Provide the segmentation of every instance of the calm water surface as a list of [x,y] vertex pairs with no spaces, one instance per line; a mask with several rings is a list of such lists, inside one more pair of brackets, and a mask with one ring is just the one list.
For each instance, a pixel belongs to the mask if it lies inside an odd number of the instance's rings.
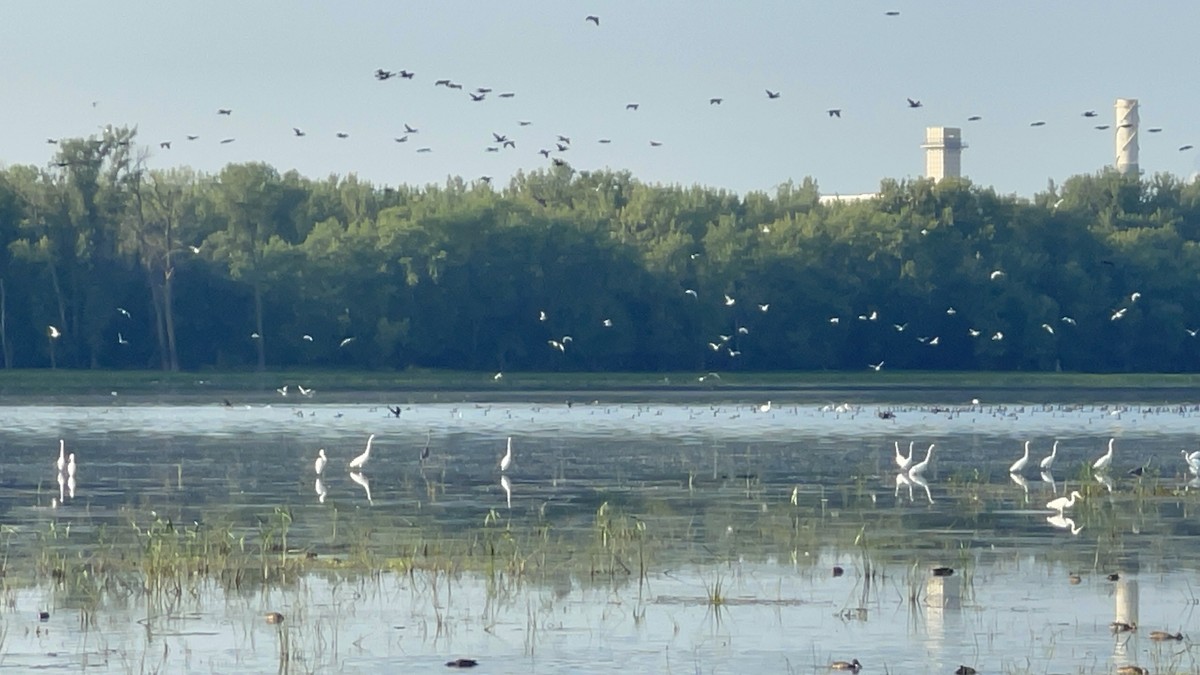
[[[1200,449],[1200,415],[1188,401],[964,405],[967,396],[912,406],[871,392],[866,406],[764,400],[615,403],[425,403],[405,405],[399,418],[371,402],[278,399],[233,407],[116,399],[104,405],[0,406],[0,496],[6,564],[2,667],[124,672],[440,672],[447,658],[479,658],[478,672],[826,672],[831,660],[858,658],[870,673],[952,672],[962,663],[986,672],[1107,673],[1132,662],[1159,672],[1199,672],[1190,642],[1152,643],[1150,629],[1191,630],[1200,589],[1196,487],[1178,451]],[[40,550],[85,560],[105,535],[165,519],[182,527],[224,527],[251,539],[282,510],[289,516],[288,549],[337,562],[365,541],[378,560],[413,558],[413,544],[481,556],[488,542],[500,542],[527,564],[521,574],[465,564],[449,571],[382,569],[368,575],[326,567],[263,586],[197,579],[180,599],[166,604],[112,585],[88,597],[35,568]],[[937,564],[955,567],[963,590],[959,609],[910,600]],[[895,443],[937,446],[923,482],[897,481]],[[606,557],[598,544],[606,522],[637,529],[639,545]],[[73,498],[53,467],[59,438],[78,456]],[[1087,495],[1066,521],[1051,522],[1045,502],[1074,489]],[[1142,630],[1114,636],[1109,627],[1122,601]],[[1032,465],[1019,480],[1007,475],[1025,440],[1032,441]],[[1116,437],[1114,462],[1104,483],[1089,470]],[[376,434],[369,463],[354,477],[345,464],[364,449],[368,434]],[[1055,439],[1061,443],[1053,476],[1035,470]],[[319,493],[312,464],[320,447],[331,457]],[[498,462],[511,435],[515,458],[502,485]],[[262,621],[268,610],[286,615],[281,627]]]

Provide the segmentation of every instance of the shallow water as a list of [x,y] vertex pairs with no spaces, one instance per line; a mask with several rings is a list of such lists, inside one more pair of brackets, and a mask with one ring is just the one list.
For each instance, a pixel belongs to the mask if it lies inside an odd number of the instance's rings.
[[[419,672],[460,656],[480,659],[480,672],[824,672],[831,660],[857,658],[872,672],[951,672],[962,662],[985,672],[1109,672],[1130,661],[1163,672],[1197,672],[1188,642],[1152,643],[1145,634],[1112,635],[1117,585],[1104,577],[1117,569],[1138,588],[1141,633],[1160,628],[1188,632],[1200,587],[1195,490],[1178,450],[1198,448],[1197,411],[1183,402],[975,406],[954,402],[898,405],[871,391],[862,407],[806,402],[725,401],[588,404],[429,402],[406,405],[398,419],[371,403],[282,400],[253,406],[167,405],[124,397],[110,405],[0,406],[0,507],[8,556],[2,666],[133,672],[262,672],[281,668],[281,641],[293,672]],[[337,560],[367,536],[378,557],[412,556],[411,541],[423,541],[445,550],[478,550],[475,541],[510,542],[529,561],[525,575],[467,565],[450,575],[424,570],[363,575],[321,569],[284,582],[238,588],[204,579],[178,601],[164,605],[137,593],[81,598],[68,586],[24,569],[54,532],[56,550],[86,556],[91,537],[161,518],[194,528],[219,523],[251,537],[283,507],[291,519],[288,546]],[[936,564],[953,565],[966,586],[961,609],[942,609],[908,601]],[[641,584],[632,547],[615,563],[596,552],[599,523],[610,516],[615,524],[637,524],[648,561]],[[893,441],[937,448],[924,485],[896,484]],[[1060,440],[1053,483],[1028,469],[1024,486],[1006,475],[1026,439],[1033,441],[1033,466]],[[1047,521],[1046,501],[1076,488],[1089,495],[1072,516],[1077,534]],[[60,436],[79,461],[73,496],[59,490],[53,464]],[[1085,470],[1116,437],[1111,491]],[[376,433],[370,460],[356,483],[345,466]],[[330,457],[319,501],[311,463],[322,446]],[[510,435],[516,456],[504,490],[497,464]],[[261,620],[267,610],[286,615],[281,628]],[[1082,573],[1082,584],[1067,584],[1068,570]],[[1125,474],[1136,466],[1149,467],[1140,479]],[[879,419],[881,409],[896,409],[895,420]],[[709,602],[718,585],[725,602]]]

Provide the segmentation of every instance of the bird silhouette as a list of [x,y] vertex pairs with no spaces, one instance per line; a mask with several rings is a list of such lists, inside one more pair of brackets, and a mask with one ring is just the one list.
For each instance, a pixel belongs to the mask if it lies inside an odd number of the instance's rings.
[[895,10],[885,11],[885,16],[899,16],[900,12]]
[[982,120],[982,117],[978,115],[974,115],[967,118],[967,121],[971,122],[975,121],[979,121]]
[[499,94],[498,95],[499,98],[511,98],[515,97],[515,93],[511,92],[504,92]]
[[196,140],[200,137],[197,135],[188,135],[186,136],[187,140],[192,141]]
[[910,98],[906,98],[908,107],[912,108],[916,108],[923,107],[922,101]]
[[649,142],[651,147],[659,147],[663,145],[662,142],[652,140]]
[[336,137],[340,139],[344,139],[349,138],[349,134],[344,132],[336,132]]
[[452,82],[448,79],[440,79],[435,82],[435,86],[448,86]]
[[474,102],[479,102],[484,100],[487,94],[483,93],[479,94],[473,93],[469,93],[470,98]]
[[1098,116],[1097,112],[1093,110],[1089,110],[1082,113],[1082,116],[1086,118],[1093,118]]
[[637,103],[628,103],[630,104],[626,104],[625,109],[627,110],[631,110],[635,111],[639,109],[639,104]]
[[1047,122],[1043,121],[1039,120],[1040,121],[1035,121],[1031,123],[1030,124],[1031,127],[1036,127],[1045,126]]
[[415,75],[413,72],[405,70],[401,70],[398,74],[401,78],[406,79],[413,79]]
[[828,109],[827,112],[828,116],[832,118],[834,117],[841,118],[841,109]]
[[1181,152],[1193,149],[1195,147],[1191,144],[1187,144],[1185,145],[1180,146],[1178,150]]
[[295,127],[293,127],[294,136],[298,137],[302,137],[306,135],[306,133],[300,129]]
[[236,140],[233,138],[227,138],[220,141],[220,144],[228,144],[233,142]]
[[781,92],[775,92],[768,89],[767,88],[766,93],[769,99],[777,99],[781,97]]
[[585,22],[590,22],[594,23],[598,27],[600,24],[600,18],[595,15],[589,15],[585,17]]
[[170,149],[171,145],[171,141],[165,141],[159,143],[160,148],[165,149]]
[[232,114],[232,109],[218,109],[218,111],[217,111],[219,115],[224,115],[228,116]]
[[404,136],[402,137],[396,137],[395,136],[394,141],[398,143],[404,143],[408,141],[408,136]]
[[718,97],[714,97],[709,99],[709,105],[719,105],[723,103],[723,98]]
[[411,126],[406,123],[404,126],[406,134],[414,134],[418,133],[418,129]]

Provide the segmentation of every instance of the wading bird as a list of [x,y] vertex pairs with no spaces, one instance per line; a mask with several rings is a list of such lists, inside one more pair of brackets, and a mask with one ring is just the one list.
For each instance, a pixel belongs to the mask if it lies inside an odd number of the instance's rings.
[[1092,465],[1094,470],[1099,472],[1108,469],[1111,464],[1113,457],[1115,438],[1110,438],[1107,453],[1096,460]]
[[925,457],[922,461],[912,466],[912,467],[909,471],[909,478],[913,480],[917,479],[928,467],[936,444],[930,444]]
[[65,471],[66,467],[65,440],[60,438],[60,453],[56,463],[57,470],[60,474]]
[[1024,455],[1009,467],[1010,474],[1018,474],[1024,470],[1029,461],[1029,454],[1030,442],[1026,441],[1024,444]]
[[1082,499],[1082,495],[1077,491],[1072,491],[1068,497],[1060,497],[1050,501],[1045,505],[1049,509],[1054,510],[1061,514],[1067,509],[1073,508],[1076,499]]
[[318,456],[314,464],[315,473],[319,476],[322,475],[327,462],[327,457],[324,449],[323,448],[318,451]]
[[911,467],[913,462],[914,442],[910,442],[908,456],[901,455],[899,443],[897,440],[895,443],[895,462],[902,471],[906,471]]
[[1040,467],[1043,472],[1049,472],[1052,468],[1056,458],[1058,443],[1057,439],[1053,444],[1051,454],[1040,461]]
[[352,460],[348,465],[350,469],[359,469],[365,466],[366,463],[369,459],[373,440],[375,436],[374,434],[369,436],[364,452]]
[[500,460],[499,466],[501,471],[503,472],[507,470],[511,464],[513,456],[512,451],[512,439],[510,435],[507,439],[506,453]]

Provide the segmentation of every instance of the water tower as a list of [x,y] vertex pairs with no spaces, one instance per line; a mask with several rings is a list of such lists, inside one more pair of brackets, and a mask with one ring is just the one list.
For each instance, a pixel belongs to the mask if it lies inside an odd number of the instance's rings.
[[927,127],[925,142],[921,147],[925,150],[926,168],[925,173],[926,177],[938,180],[945,178],[961,178],[961,151],[968,146],[962,143],[961,129],[949,127]]
[[1138,157],[1138,132],[1139,116],[1138,99],[1118,98],[1115,104],[1116,121],[1115,146],[1116,152],[1115,167],[1120,173],[1135,176],[1139,175]]

